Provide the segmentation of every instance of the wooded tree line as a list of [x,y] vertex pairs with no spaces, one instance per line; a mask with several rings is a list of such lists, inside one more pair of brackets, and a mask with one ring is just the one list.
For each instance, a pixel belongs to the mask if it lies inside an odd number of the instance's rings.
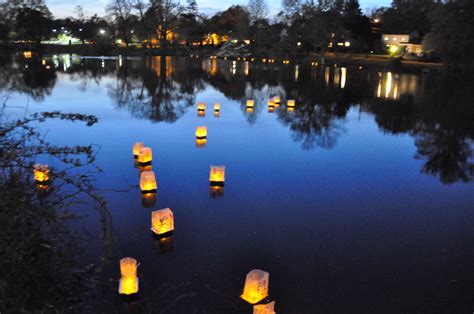
[[[393,0],[389,8],[376,8],[369,12],[363,13],[357,0],[282,0],[281,11],[274,15],[269,14],[269,8],[265,0],[249,0],[248,5],[234,5],[211,16],[200,13],[196,1],[191,0],[181,3],[177,0],[111,0],[106,9],[106,16],[86,16],[82,7],[76,7],[74,17],[55,19],[43,0],[0,0],[0,40],[18,40],[38,42],[53,37],[63,30],[84,43],[120,43],[126,46],[139,44],[148,47],[154,46],[220,44],[223,38],[238,41],[250,41],[253,55],[275,54],[281,57],[292,57],[297,53],[317,52],[324,54],[333,42],[335,50],[367,53],[381,49],[380,33],[418,34],[419,40],[424,40],[425,46],[436,51],[446,62],[472,64],[472,52],[474,48],[474,20],[471,15],[474,10],[474,2],[469,0],[457,0],[442,4],[432,0],[405,1]],[[350,43],[350,47],[337,43]]]

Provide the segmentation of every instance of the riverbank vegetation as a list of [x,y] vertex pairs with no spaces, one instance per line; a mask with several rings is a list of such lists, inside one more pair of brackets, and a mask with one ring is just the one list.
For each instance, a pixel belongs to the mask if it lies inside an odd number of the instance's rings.
[[423,60],[440,61],[471,67],[474,47],[473,20],[470,16],[474,3],[469,0],[451,1],[447,3],[439,3],[430,0],[406,1],[394,0],[389,8],[377,8],[363,13],[357,0],[343,1],[297,1],[283,0],[279,13],[271,15],[266,0],[250,0],[248,5],[234,5],[211,16],[199,12],[197,2],[190,0],[183,4],[177,1],[111,0],[106,9],[107,15],[103,17],[96,15],[86,16],[82,7],[76,7],[74,17],[54,18],[44,1],[8,0],[0,5],[0,39],[7,45],[38,46],[42,44],[74,46],[82,44],[81,48],[64,48],[72,52],[90,54],[99,54],[112,51],[119,54],[137,54],[137,52],[149,54],[192,54],[219,55],[225,57],[244,57],[292,59],[315,55],[324,60],[326,52],[338,53],[390,54],[394,57],[400,57],[406,52],[405,48],[391,51],[381,38],[383,34],[410,34],[410,42],[416,45],[423,45],[424,52],[416,58]]

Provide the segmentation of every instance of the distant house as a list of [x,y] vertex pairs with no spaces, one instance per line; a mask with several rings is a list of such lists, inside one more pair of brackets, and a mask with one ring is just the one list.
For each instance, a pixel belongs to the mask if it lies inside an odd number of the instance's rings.
[[382,42],[385,48],[390,52],[394,54],[406,54],[421,55],[423,52],[423,47],[421,43],[417,40],[419,37],[418,33],[415,32],[411,34],[382,34]]
[[389,46],[394,45],[398,45],[402,43],[409,43],[410,39],[410,35],[408,34],[382,34],[382,41],[384,45]]

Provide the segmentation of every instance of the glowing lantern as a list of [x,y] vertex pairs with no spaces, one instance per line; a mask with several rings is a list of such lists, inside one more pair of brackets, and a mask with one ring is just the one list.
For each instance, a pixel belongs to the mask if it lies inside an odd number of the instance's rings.
[[287,107],[295,107],[295,100],[288,100],[287,103]]
[[218,103],[214,104],[214,112],[220,112],[220,105],[221,104]]
[[167,208],[151,212],[152,216],[152,225],[151,229],[156,235],[160,235],[165,234],[174,230],[174,219],[172,211],[168,208]]
[[225,177],[225,166],[212,166],[211,164],[210,169],[210,181],[211,185],[224,185]]
[[207,106],[203,103],[198,103],[197,109],[199,113],[199,111],[200,111],[204,112],[206,107]]
[[44,184],[48,182],[49,182],[49,169],[48,165],[36,164],[34,166],[34,178],[37,183],[41,183]]
[[275,104],[280,104],[281,100],[280,101],[280,96],[274,96],[273,100]]
[[255,112],[254,111],[254,108],[252,107],[247,107],[246,110],[246,112],[251,113]]
[[142,193],[146,193],[155,192],[157,188],[157,186],[154,172],[152,171],[145,171],[140,174],[140,188],[142,192]]
[[274,308],[275,304],[275,301],[265,304],[254,305],[253,310],[253,314],[275,314]]
[[149,147],[141,147],[139,150],[138,161],[140,165],[143,165],[148,164],[152,162],[152,149]]
[[205,126],[198,126],[195,133],[196,139],[206,139],[207,137],[207,127]]
[[201,148],[207,147],[206,146],[207,139],[205,138],[202,139],[196,138],[196,147]]
[[119,288],[119,294],[128,295],[137,293],[139,289],[138,285],[137,268],[137,262],[134,258],[127,257],[120,260],[120,266],[121,276]]
[[246,105],[247,108],[253,108],[254,106],[254,100],[247,100]]
[[32,58],[32,52],[30,51],[25,51],[24,50],[23,55],[25,59],[29,59]]
[[142,142],[136,142],[135,144],[134,142],[133,149],[133,154],[135,158],[138,158],[140,151],[140,149],[144,147],[144,143]]
[[269,273],[258,269],[254,269],[247,274],[246,277],[243,293],[240,297],[249,303],[254,304],[268,296]]

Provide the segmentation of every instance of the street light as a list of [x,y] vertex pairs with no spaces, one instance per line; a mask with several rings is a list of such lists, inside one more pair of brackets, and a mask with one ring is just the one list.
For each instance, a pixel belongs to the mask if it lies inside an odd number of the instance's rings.
[[100,29],[99,32],[101,35],[105,34],[106,31],[104,29]]

